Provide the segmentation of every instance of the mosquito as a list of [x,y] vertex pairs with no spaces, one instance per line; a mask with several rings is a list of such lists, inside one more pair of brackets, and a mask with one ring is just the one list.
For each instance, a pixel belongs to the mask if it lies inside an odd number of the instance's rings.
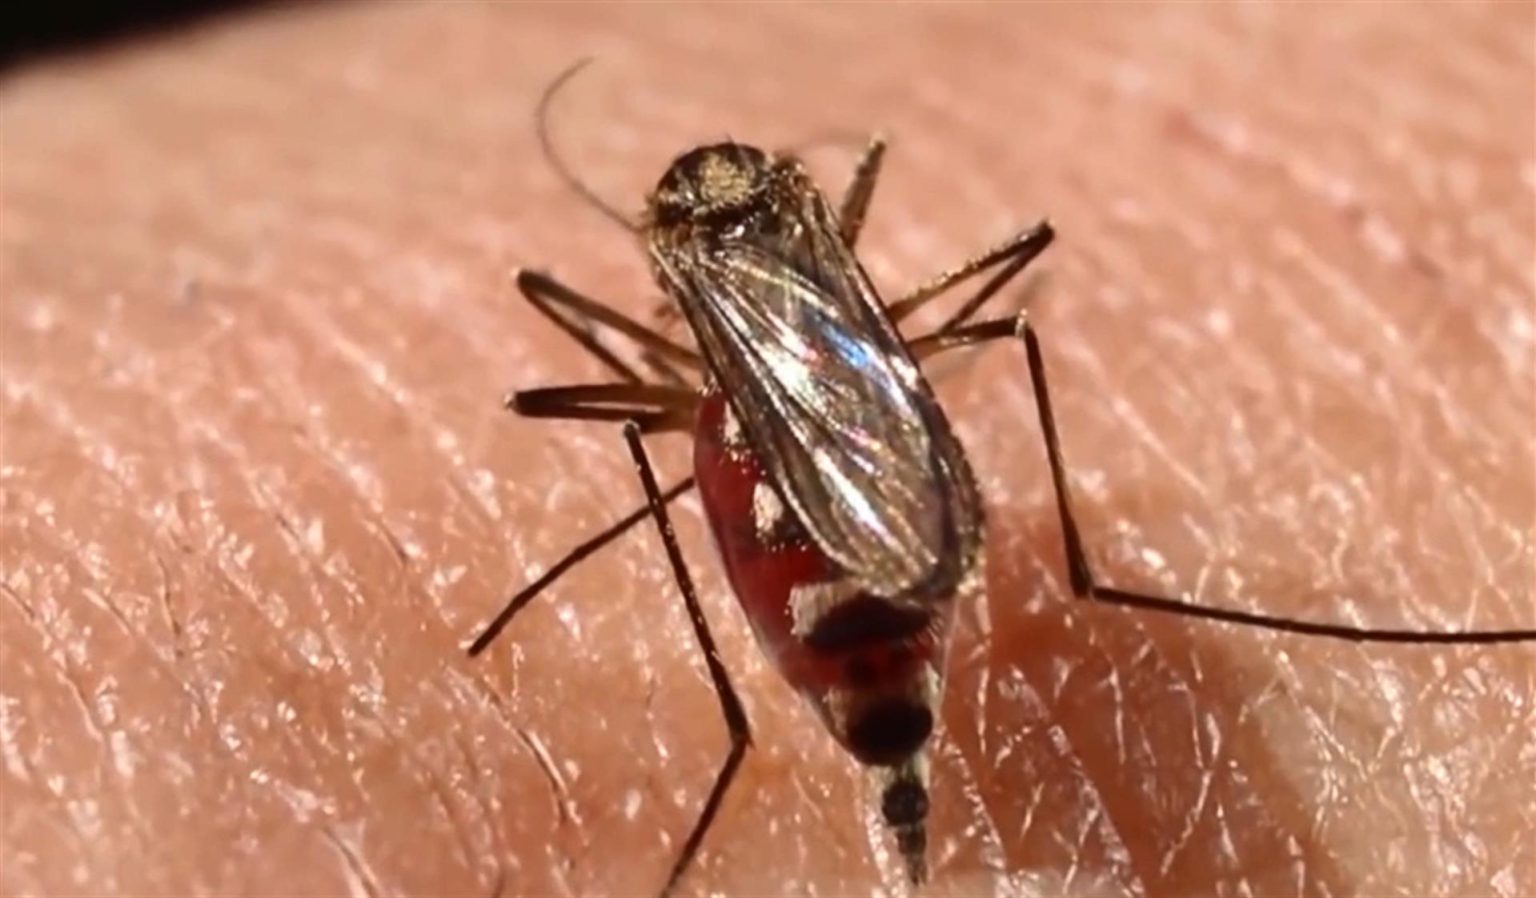
[[[914,887],[927,878],[928,750],[938,712],[955,609],[983,592],[984,511],[969,463],[923,373],[922,364],[940,353],[1003,339],[1021,342],[1043,435],[1072,591],[1077,598],[1126,607],[1356,642],[1482,644],[1536,640],[1536,630],[1421,632],[1294,620],[1120,590],[1094,579],[1076,522],[1038,337],[1025,312],[977,320],[987,305],[1055,239],[1044,220],[889,303],[882,301],[854,254],[887,146],[872,139],[835,209],[793,153],[772,154],[736,141],[700,146],[673,160],[633,221],[608,205],[565,167],[548,137],[548,110],[553,97],[586,63],[567,68],[543,93],[536,111],[537,136],[553,169],[572,190],[640,239],[659,287],[674,301],[698,348],[688,347],[543,273],[521,270],[515,280],[525,299],[615,375],[613,382],[519,390],[506,403],[523,417],[619,422],[647,501],[568,553],[509,601],[468,647],[470,656],[481,654],[520,610],[570,568],[648,517],[656,525],[721,708],[731,745],[660,894],[671,895],[693,861],[752,741],[749,722],[716,647],[666,509],[671,500],[696,487],[730,585],[764,653],[818,714],[829,734],[870,774],[880,808]],[[693,434],[693,475],[662,489],[641,437],[674,431]],[[897,325],[955,287],[980,281],[968,299],[936,329],[915,338],[902,337]],[[598,329],[622,335],[641,349],[647,378],[604,345]]]

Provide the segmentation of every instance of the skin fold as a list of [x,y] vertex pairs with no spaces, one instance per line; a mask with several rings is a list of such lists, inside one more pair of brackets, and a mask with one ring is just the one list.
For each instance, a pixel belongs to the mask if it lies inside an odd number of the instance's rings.
[[[553,140],[594,191],[632,212],[676,153],[723,137],[800,148],[836,196],[867,133],[879,129],[892,144],[858,252],[887,299],[1048,215],[1061,237],[1004,304],[1027,301],[1042,338],[1085,541],[1103,583],[1307,618],[1438,629],[1534,626],[1536,218],[1536,15],[1528,5],[820,7],[396,5],[271,8],[9,71],[0,83],[0,894],[647,895],[660,886],[726,748],[725,731],[654,529],[640,527],[541,595],[480,660],[461,648],[510,593],[641,498],[617,427],[518,420],[497,407],[504,390],[607,378],[515,293],[512,271],[535,266],[642,318],[660,302],[636,242],[563,187],[539,154],[530,116],[541,89],[575,58],[598,57],[552,111]],[[1358,646],[1095,607],[1072,600],[1021,348],[1003,342],[942,363],[939,391],[977,470],[989,522],[987,597],[961,611],[933,770],[929,894],[1520,895],[1536,890],[1536,649]],[[855,767],[763,660],[725,587],[695,500],[673,511],[721,651],[754,725],[755,742],[683,893],[900,893],[899,872]],[[687,441],[651,441],[664,484],[687,472]]]

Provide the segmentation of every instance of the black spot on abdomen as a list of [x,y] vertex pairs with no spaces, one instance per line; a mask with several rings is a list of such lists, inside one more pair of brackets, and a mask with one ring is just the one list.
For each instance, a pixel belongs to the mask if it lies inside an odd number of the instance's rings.
[[899,606],[872,596],[860,595],[849,599],[828,610],[802,638],[808,647],[821,651],[838,652],[911,638],[922,632],[932,622],[932,614],[925,609]]
[[913,699],[898,697],[870,706],[856,719],[849,723],[847,741],[850,752],[863,764],[888,766],[896,764],[915,754],[925,743],[933,728],[933,715],[929,708]]

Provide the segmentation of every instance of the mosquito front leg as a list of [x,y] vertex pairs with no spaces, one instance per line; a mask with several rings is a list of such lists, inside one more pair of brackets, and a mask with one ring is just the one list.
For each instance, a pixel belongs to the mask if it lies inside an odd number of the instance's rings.
[[645,353],[695,372],[703,371],[703,362],[697,353],[670,340],[642,324],[594,299],[580,293],[549,276],[535,271],[520,270],[516,278],[517,286],[527,300],[541,313],[623,380],[639,384],[641,376],[611,352],[592,332],[595,323],[631,338]]
[[641,426],[632,422],[625,425],[624,434],[647,497],[649,510],[661,537],[698,642],[704,654],[706,666],[719,700],[731,742],[727,755],[696,823],[687,838],[673,866],[661,896],[670,895],[693,859],[733,780],[751,740],[749,724],[742,705],[730,681],[698,599],[667,512],[665,498],[659,489],[641,439]]
[[1000,265],[1006,266],[997,272],[958,310],[941,326],[940,330],[955,329],[963,324],[1043,251],[1054,240],[1054,231],[1048,222],[1042,221],[1030,229],[1019,234],[992,250],[977,257],[950,271],[944,273],[888,305],[887,310],[892,320],[898,323],[930,301],[971,277]]
[[864,223],[870,201],[877,183],[887,145],[883,137],[875,136],[871,140],[857,166],[852,180],[841,202],[838,218],[842,237],[850,247],[855,245]]

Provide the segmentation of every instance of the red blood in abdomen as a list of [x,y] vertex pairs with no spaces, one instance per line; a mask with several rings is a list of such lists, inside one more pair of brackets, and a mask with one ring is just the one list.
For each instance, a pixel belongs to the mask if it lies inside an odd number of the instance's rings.
[[794,587],[839,579],[841,572],[814,544],[794,519],[793,510],[785,504],[782,513],[784,520],[772,541],[765,542],[754,516],[754,493],[766,475],[756,455],[745,444],[727,445],[722,430],[728,405],[722,394],[713,390],[702,399],[697,418],[694,448],[695,474],[704,508],[731,586],[762,648],[793,687],[816,697],[846,682],[853,662],[861,676],[887,681],[908,674],[937,653],[946,615],[936,614],[931,626],[899,638],[871,641],[834,650],[816,648],[794,634],[790,598]]
[[[744,445],[726,446],[722,430],[727,407],[723,394],[712,391],[703,399],[697,417],[694,450],[695,473],[702,501],[729,581],[763,648],[776,659],[792,640],[789,598],[791,589],[800,584],[824,581],[837,576],[832,564],[808,539],[798,538],[771,546],[764,544],[754,515],[754,493],[766,475],[755,454]],[[792,511],[786,507],[783,514],[792,516]]]

